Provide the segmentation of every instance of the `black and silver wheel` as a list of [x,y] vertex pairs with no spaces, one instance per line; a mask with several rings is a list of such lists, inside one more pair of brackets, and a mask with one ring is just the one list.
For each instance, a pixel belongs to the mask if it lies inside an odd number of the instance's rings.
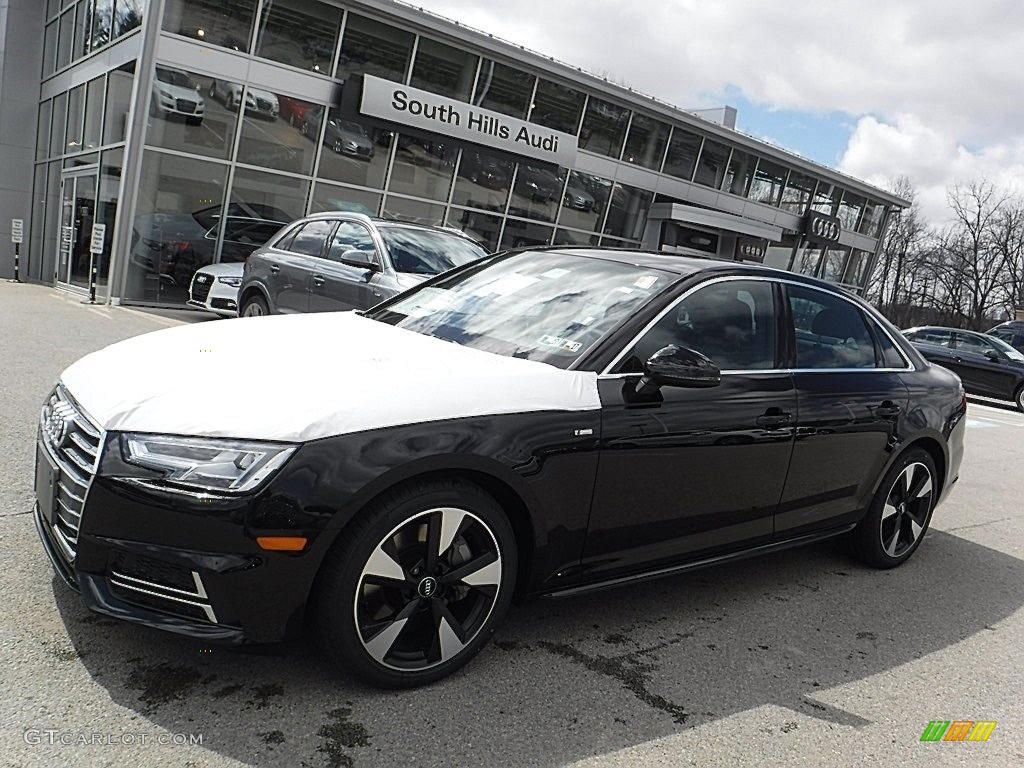
[[264,316],[269,314],[269,309],[265,300],[260,295],[254,295],[246,300],[242,308],[240,315],[242,317],[257,317]]
[[463,481],[419,484],[389,495],[362,512],[341,535],[324,568],[318,588],[317,615],[322,645],[335,662],[368,682],[385,687],[408,687],[429,683],[451,673],[469,661],[487,641],[508,608],[517,567],[514,534],[500,506],[480,488]]
[[1015,402],[1017,407],[1019,411],[1024,412],[1024,384],[1016,391]]
[[922,449],[915,448],[907,452],[889,471],[881,484],[869,511],[853,533],[854,551],[863,562],[876,567],[890,568],[900,564],[909,558],[920,543],[928,526],[939,491],[934,463],[930,455]]

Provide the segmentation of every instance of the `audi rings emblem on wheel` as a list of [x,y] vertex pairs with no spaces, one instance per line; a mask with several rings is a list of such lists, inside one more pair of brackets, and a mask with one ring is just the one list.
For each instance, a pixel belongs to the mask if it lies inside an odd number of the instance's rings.
[[471,643],[486,623],[494,607],[502,576],[502,559],[496,537],[488,525],[470,511],[451,507],[426,510],[397,526],[378,544],[364,565],[356,589],[354,611],[357,634],[366,652],[379,664],[398,671],[422,671],[449,661]]
[[933,489],[932,473],[924,463],[915,462],[907,465],[899,475],[891,488],[882,512],[879,532],[883,549],[889,557],[898,558],[914,545],[926,526],[930,512]]

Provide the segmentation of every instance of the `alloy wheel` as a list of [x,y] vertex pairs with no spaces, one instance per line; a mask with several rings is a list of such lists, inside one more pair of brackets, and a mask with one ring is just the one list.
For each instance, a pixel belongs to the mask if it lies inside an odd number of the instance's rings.
[[898,476],[888,494],[881,514],[880,531],[882,547],[886,555],[892,558],[899,558],[915,544],[923,531],[931,508],[934,489],[932,474],[928,467],[920,462],[914,462],[907,465]]
[[366,652],[379,664],[399,671],[422,671],[449,661],[471,644],[486,623],[494,607],[502,577],[502,557],[494,533],[488,525],[470,511],[445,506],[421,512],[392,530],[375,548],[364,565],[356,587],[354,613],[357,635]]
[[258,317],[264,315],[263,307],[258,301],[250,301],[245,307],[243,311],[243,317]]

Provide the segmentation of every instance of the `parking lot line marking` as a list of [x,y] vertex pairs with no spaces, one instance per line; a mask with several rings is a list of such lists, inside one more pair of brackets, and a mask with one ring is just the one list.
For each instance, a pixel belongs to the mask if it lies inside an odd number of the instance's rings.
[[975,419],[967,418],[967,428],[997,428],[1004,425],[999,424],[999,423],[983,419]]

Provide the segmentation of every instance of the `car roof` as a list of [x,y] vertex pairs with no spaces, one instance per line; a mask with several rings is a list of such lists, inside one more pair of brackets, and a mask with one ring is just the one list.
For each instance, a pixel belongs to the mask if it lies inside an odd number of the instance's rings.
[[456,228],[424,224],[397,219],[388,219],[350,211],[336,210],[329,210],[314,213],[296,220],[296,222],[320,219],[341,219],[359,221],[367,225],[413,228],[456,235],[472,243],[479,245],[479,243],[464,232]]

